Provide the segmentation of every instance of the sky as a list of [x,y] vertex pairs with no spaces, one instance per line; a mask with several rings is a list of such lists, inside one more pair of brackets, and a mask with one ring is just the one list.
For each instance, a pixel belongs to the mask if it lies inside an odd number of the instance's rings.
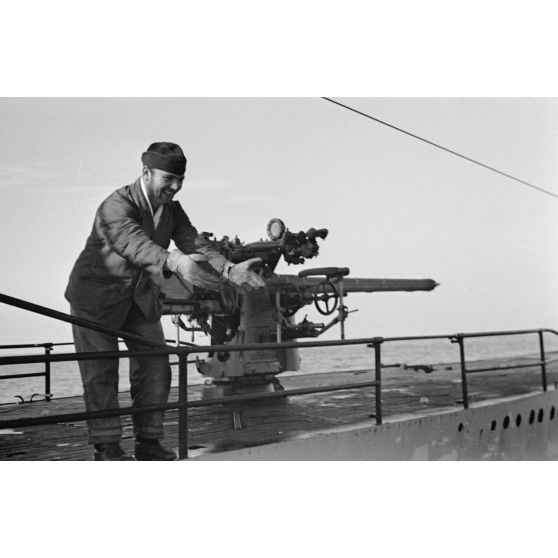
[[[188,158],[187,177],[178,198],[197,229],[251,241],[266,236],[266,225],[270,218],[280,217],[291,231],[328,227],[330,235],[321,245],[319,257],[302,266],[279,265],[277,272],[296,273],[304,267],[348,266],[352,277],[433,278],[441,285],[433,292],[352,294],[345,300],[352,311],[347,324],[347,337],[433,334],[558,326],[558,295],[557,232],[558,200],[318,98],[279,98],[0,98],[0,186],[2,194],[0,229],[2,248],[0,283],[2,293],[65,312],[69,306],[62,295],[71,269],[88,236],[96,208],[114,189],[132,182],[141,174],[140,154],[154,141],[174,141],[182,146]],[[335,98],[342,103],[558,194],[558,100],[549,98]],[[0,342],[9,343],[71,340],[71,326],[2,305],[0,309]],[[297,316],[324,321],[310,306]],[[168,316],[164,328],[172,335]]]

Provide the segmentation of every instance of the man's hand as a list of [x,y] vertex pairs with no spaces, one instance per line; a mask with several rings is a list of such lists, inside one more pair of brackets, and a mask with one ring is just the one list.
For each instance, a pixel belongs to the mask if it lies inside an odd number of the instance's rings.
[[168,269],[176,274],[186,282],[204,288],[212,290],[221,290],[224,283],[223,278],[215,271],[207,265],[202,267],[207,260],[204,256],[197,254],[184,255],[180,250],[176,249],[171,252],[168,257],[165,264]]
[[265,281],[256,273],[249,268],[262,261],[261,258],[252,258],[242,262],[231,266],[228,271],[227,278],[240,292],[247,293],[265,287]]

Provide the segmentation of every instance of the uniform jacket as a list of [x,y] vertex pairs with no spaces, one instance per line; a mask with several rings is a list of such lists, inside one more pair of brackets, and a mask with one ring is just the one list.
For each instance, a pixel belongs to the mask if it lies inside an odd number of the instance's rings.
[[177,247],[184,253],[198,252],[206,256],[211,266],[221,273],[227,261],[212,243],[197,233],[179,202],[164,205],[156,227],[139,180],[132,184],[118,189],[102,202],[96,213],[91,233],[71,272],[65,296],[70,303],[75,314],[113,328],[121,328],[134,300],[149,321],[156,321],[160,318],[162,309],[158,288],[151,279],[151,274],[161,274],[168,254],[167,249],[172,239]]

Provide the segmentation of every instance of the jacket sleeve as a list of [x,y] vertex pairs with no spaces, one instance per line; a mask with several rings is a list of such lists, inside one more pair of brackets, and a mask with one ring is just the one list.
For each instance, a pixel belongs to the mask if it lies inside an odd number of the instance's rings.
[[161,273],[168,254],[166,250],[152,241],[143,229],[140,223],[139,209],[129,200],[119,194],[108,197],[98,210],[100,233],[106,240],[111,248],[120,256],[135,265],[152,273]]
[[173,233],[173,239],[178,249],[185,253],[192,253],[194,252],[202,254],[208,258],[208,263],[217,271],[221,274],[226,264],[230,262],[220,253],[218,245],[204,236],[199,234],[197,230],[191,223],[188,217],[179,203],[174,203],[175,215],[175,227]]

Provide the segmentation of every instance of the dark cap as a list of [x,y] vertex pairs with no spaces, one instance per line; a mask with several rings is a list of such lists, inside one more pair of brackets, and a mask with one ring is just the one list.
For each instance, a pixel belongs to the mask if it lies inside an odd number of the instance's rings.
[[158,169],[174,174],[180,175],[184,174],[186,166],[186,159],[182,150],[177,144],[166,142],[157,142],[152,144],[148,147],[147,151],[142,154],[141,161],[148,167]]

